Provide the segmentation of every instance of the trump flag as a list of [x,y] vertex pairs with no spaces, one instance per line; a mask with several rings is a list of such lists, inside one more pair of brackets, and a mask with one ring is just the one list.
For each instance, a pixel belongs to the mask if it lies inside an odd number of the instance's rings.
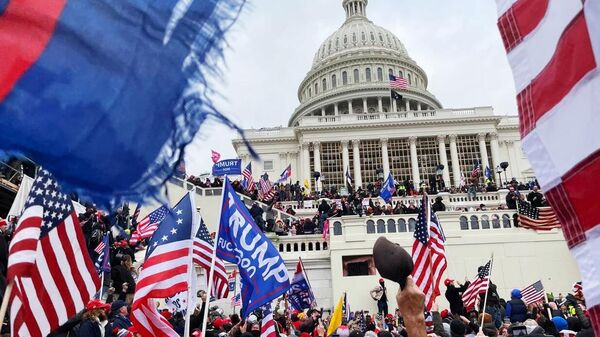
[[217,241],[216,257],[228,262],[237,264],[242,286],[242,316],[244,317],[264,304],[274,299],[287,291],[290,287],[289,275],[283,259],[278,251],[255,223],[244,204],[240,199],[232,187],[230,181],[226,178],[224,184],[223,201]]
[[235,127],[214,108],[207,96],[206,74],[215,68],[215,60],[220,54],[224,34],[240,12],[244,0],[149,0],[145,1],[115,0],[5,0],[0,2],[0,114],[0,150],[27,156],[53,173],[62,184],[104,204],[110,199],[157,194],[161,185],[174,172],[185,145],[191,141],[201,125],[209,116]]

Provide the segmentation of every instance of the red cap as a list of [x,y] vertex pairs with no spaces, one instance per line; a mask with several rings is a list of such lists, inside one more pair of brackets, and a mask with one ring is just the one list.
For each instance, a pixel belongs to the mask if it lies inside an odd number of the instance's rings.
[[381,278],[379,279],[379,283],[381,283],[385,281],[383,280],[385,279]]
[[447,318],[449,313],[448,309],[445,309],[440,312],[440,316],[443,318]]
[[217,329],[220,329],[225,322],[222,318],[216,318],[212,323],[213,327]]
[[447,278],[444,282],[445,286],[447,286],[453,282],[454,280],[450,278]]
[[110,310],[110,305],[100,300],[96,299],[93,299],[89,301],[86,306],[86,310],[90,311],[96,309],[102,308],[103,309],[107,312]]

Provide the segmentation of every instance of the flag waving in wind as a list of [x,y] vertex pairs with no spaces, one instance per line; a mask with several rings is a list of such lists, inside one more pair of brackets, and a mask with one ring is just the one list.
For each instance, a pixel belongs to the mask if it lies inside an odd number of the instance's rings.
[[307,309],[312,307],[315,300],[314,295],[311,288],[307,278],[305,275],[303,265],[301,259],[299,259],[295,273],[293,277],[290,290],[288,292],[287,299],[294,310],[302,310]]
[[479,294],[486,292],[489,286],[491,265],[491,260],[486,265],[479,267],[477,276],[473,279],[463,294],[462,299],[466,310],[470,310],[478,305],[479,298]]
[[255,223],[247,208],[237,195],[228,178],[226,178],[224,184],[223,200],[217,240],[216,256],[224,261],[237,264],[242,285],[242,316],[246,317],[249,313],[286,292],[290,287],[289,275],[283,259],[270,240]]
[[188,192],[168,213],[157,229],[149,242],[145,260],[137,282],[131,312],[131,321],[143,336],[162,337],[175,337],[179,336],[164,317],[158,313],[154,298],[166,298],[188,290],[191,257],[190,250],[192,243],[192,229],[194,225],[194,215],[195,209],[193,192]]
[[242,173],[243,178],[242,183],[242,187],[248,192],[253,192],[255,188],[255,183],[253,178],[252,173],[251,163],[248,163]]
[[291,178],[292,171],[291,168],[291,163],[281,174],[279,179],[278,182],[279,183],[281,184],[286,182],[287,180]]
[[391,173],[390,172],[382,187],[380,193],[380,197],[386,201],[384,202],[391,202],[392,198],[396,191],[394,179]]
[[[194,239],[193,256],[193,262],[205,269],[206,273],[207,283],[208,285],[209,272],[211,268],[211,261],[214,249],[214,243],[203,220],[201,220],[198,230]],[[217,299],[225,298],[228,297],[229,291],[228,278],[223,261],[217,257],[214,264],[213,283],[211,290],[211,295]]]
[[[42,1],[0,1],[0,118],[0,149],[27,156],[50,171],[67,187],[75,187],[80,194],[92,196],[96,201],[107,205],[111,198],[158,194],[164,181],[173,174],[184,147],[192,140],[206,118],[213,118],[235,127],[226,118],[212,108],[211,99],[206,94],[206,74],[212,72],[211,57],[219,53],[224,35],[239,13],[244,1],[215,0],[209,1],[164,0],[151,2],[130,0],[110,1],[70,1],[64,0]],[[51,135],[41,130],[53,130]]]
[[211,150],[211,158],[214,164],[215,164],[220,161],[221,155],[219,152],[213,150]]

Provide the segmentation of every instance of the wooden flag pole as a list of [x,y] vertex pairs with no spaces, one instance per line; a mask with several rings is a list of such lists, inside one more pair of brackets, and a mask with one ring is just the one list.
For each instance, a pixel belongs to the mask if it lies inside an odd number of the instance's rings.
[[[547,309],[548,315],[548,319],[551,319],[552,317],[552,313],[550,308],[548,305]],[[544,295],[545,303],[546,303],[550,304],[549,303],[548,297],[546,292],[544,288],[543,292],[544,290]]]
[[198,219],[199,215],[196,209],[195,197],[196,186],[192,190],[188,192],[190,196],[190,201],[192,204],[192,224],[190,242],[188,256],[189,254],[188,271],[188,280],[187,299],[186,297],[187,304],[187,308],[185,318],[184,332],[184,336],[190,336],[190,319],[191,313],[196,309],[192,305],[192,299],[193,293],[195,289],[192,289],[193,280],[192,279],[195,275],[195,270],[193,262],[193,254],[194,238],[195,238],[199,223]]
[[14,282],[10,282],[7,286],[5,290],[4,296],[2,302],[0,309],[0,322],[3,322],[5,317],[8,306],[9,299],[11,295]]
[[488,275],[488,282],[486,287],[486,291],[484,299],[483,307],[482,312],[482,316],[480,328],[480,332],[482,331],[485,317],[485,309],[487,304],[487,300],[489,291],[489,287],[491,280],[491,276],[493,264],[493,253],[492,253],[489,272]]

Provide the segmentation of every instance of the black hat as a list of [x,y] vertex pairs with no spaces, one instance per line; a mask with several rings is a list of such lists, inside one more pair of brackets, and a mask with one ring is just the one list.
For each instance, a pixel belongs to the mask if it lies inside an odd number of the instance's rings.
[[398,244],[392,242],[382,236],[376,240],[373,249],[373,254],[375,265],[380,275],[383,277],[396,282],[400,284],[400,287],[405,287],[406,279],[412,272],[414,267],[412,257]]
[[458,320],[453,320],[450,324],[450,329],[452,337],[464,336],[466,331],[466,329],[465,325],[462,321]]

